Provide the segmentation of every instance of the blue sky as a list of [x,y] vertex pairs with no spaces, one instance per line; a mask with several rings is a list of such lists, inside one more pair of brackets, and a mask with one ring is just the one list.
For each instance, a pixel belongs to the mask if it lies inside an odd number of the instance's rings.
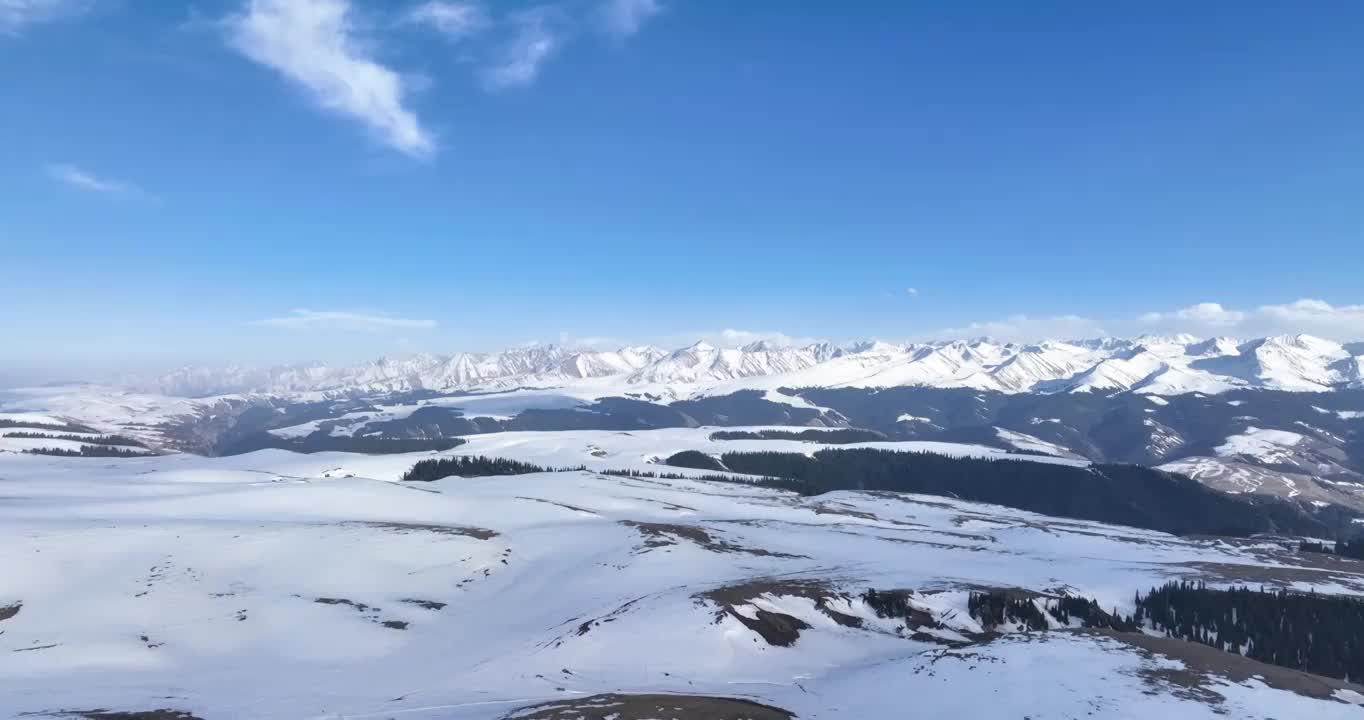
[[180,363],[355,358],[415,350],[489,349],[532,341],[668,343],[703,334],[734,342],[758,336],[895,339],[989,333],[1005,337],[1188,330],[1242,335],[1301,330],[1344,339],[1364,337],[1364,83],[1364,5],[1346,2],[742,3],[714,0],[564,0],[544,3],[321,0],[146,3],[129,0],[25,0],[0,6],[0,361],[12,374]]

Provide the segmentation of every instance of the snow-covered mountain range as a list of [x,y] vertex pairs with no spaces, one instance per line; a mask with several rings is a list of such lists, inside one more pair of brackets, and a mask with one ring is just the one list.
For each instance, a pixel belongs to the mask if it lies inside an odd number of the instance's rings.
[[654,392],[674,397],[718,390],[788,387],[962,387],[1011,393],[1114,392],[1173,395],[1189,392],[1216,393],[1243,387],[1316,392],[1364,385],[1364,348],[1300,334],[1243,340],[1176,335],[1015,344],[986,339],[898,344],[878,342],[781,346],[763,341],[737,348],[721,348],[702,342],[671,351],[645,345],[609,351],[579,350],[546,344],[491,353],[421,354],[399,358],[385,358],[353,366],[302,365],[261,368],[185,367],[162,376],[127,378],[123,384],[142,391],[193,397],[231,393],[374,392],[497,390],[520,387],[600,386],[606,394]]

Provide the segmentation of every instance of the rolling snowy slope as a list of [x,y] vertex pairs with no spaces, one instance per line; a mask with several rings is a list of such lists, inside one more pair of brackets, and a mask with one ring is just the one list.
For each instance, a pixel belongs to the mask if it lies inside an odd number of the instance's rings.
[[[842,492],[810,497],[728,483],[609,477],[586,471],[399,484],[400,473],[428,454],[375,456],[269,450],[222,459],[179,454],[137,459],[95,460],[0,454],[0,542],[6,562],[0,585],[0,714],[174,710],[217,719],[603,717],[697,720],[732,711],[761,720],[921,716],[994,719],[1002,709],[1033,718],[1359,718],[1364,688],[1219,654],[1211,660],[1182,643],[1062,628],[990,639],[965,609],[969,591],[983,586],[1081,594],[1129,611],[1134,592],[1173,578],[1200,577],[1215,585],[1249,581],[1326,593],[1364,594],[1364,573],[1351,565],[1310,566],[1270,543],[1188,539],[933,497]],[[589,458],[623,461],[669,451],[686,437],[642,434],[530,433],[487,437],[479,450],[555,462]],[[920,629],[878,615],[861,596],[867,588],[912,590]]]

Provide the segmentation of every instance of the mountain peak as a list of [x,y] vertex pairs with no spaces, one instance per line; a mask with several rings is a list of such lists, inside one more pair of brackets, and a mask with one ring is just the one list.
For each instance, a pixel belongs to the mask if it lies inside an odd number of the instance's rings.
[[745,352],[769,352],[781,349],[785,347],[770,340],[761,339],[742,346],[739,349]]
[[1201,340],[1184,335],[1022,344],[959,340],[900,345],[882,341],[865,341],[839,346],[824,342],[794,348],[765,339],[722,350],[703,339],[672,352],[644,345],[613,350],[568,350],[553,344],[525,346],[494,353],[416,354],[389,356],[352,366],[306,364],[269,368],[233,367],[220,368],[186,367],[155,378],[125,381],[135,389],[192,397],[240,393],[288,394],[314,391],[376,394],[422,390],[441,392],[468,390],[492,392],[531,388],[564,387],[592,380],[591,391],[604,397],[639,391],[641,385],[666,386],[665,394],[700,392],[721,383],[728,388],[925,386],[1007,392],[1060,392],[1073,388],[1171,395],[1189,391],[1218,392],[1239,387],[1324,391],[1364,382],[1364,371],[1344,346],[1308,334],[1274,336],[1241,343],[1226,337]]
[[849,351],[853,353],[878,353],[882,354],[898,352],[904,350],[904,347],[880,340],[859,341],[848,346]]

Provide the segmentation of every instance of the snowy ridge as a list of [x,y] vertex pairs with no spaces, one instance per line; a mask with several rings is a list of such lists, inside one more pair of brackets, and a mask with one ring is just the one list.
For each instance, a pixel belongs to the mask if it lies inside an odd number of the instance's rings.
[[402,358],[385,358],[355,366],[304,365],[269,368],[183,368],[155,378],[126,378],[122,384],[141,391],[192,397],[238,393],[288,394],[306,392],[354,393],[477,390],[485,391],[529,387],[590,386],[599,396],[653,394],[673,398],[740,390],[786,387],[892,387],[899,386],[960,387],[1003,392],[1135,392],[1153,395],[1222,392],[1240,387],[1319,392],[1364,385],[1364,356],[1355,356],[1338,343],[1306,335],[1280,336],[1243,341],[1182,335],[1044,342],[1024,345],[986,339],[902,344],[863,342],[839,346],[827,343],[785,347],[762,341],[737,348],[721,348],[702,342],[668,352],[648,345],[609,351],[572,350],[553,345],[516,348],[493,353],[420,354]]
[[191,397],[244,392],[290,393],[297,392],[357,389],[373,392],[399,392],[424,389],[453,389],[483,387],[507,387],[524,384],[541,384],[630,374],[662,358],[664,352],[651,346],[626,347],[610,352],[572,351],[552,345],[508,349],[497,353],[459,353],[447,356],[419,354],[403,358],[385,358],[351,367],[318,365],[259,368],[230,367],[223,369],[187,367],[153,379],[132,379],[126,384],[153,392]]

